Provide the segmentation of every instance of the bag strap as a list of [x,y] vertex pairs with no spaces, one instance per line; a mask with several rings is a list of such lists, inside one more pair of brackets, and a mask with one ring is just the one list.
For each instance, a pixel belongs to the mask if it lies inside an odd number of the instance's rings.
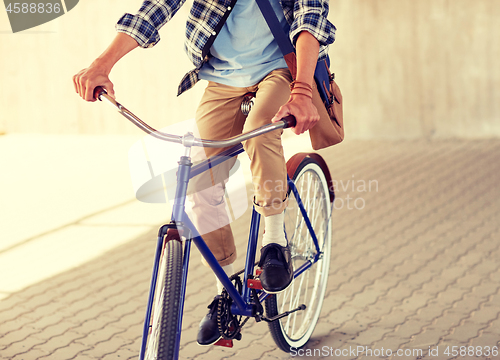
[[269,0],[256,0],[257,4],[277,43],[280,49],[289,68],[293,78],[295,79],[296,73],[296,64],[295,49],[290,40],[288,35],[283,29]]
[[279,47],[284,56],[290,53],[294,53],[295,50],[288,36],[283,29],[269,0],[256,0],[257,4],[265,19],[273,35],[276,40]]

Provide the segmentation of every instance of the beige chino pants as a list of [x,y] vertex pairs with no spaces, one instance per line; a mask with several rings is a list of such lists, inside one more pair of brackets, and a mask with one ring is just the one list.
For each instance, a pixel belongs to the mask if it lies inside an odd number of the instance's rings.
[[[260,82],[254,86],[241,88],[209,82],[196,113],[196,122],[200,138],[219,140],[228,138],[254,129],[269,123],[281,106],[288,101],[290,94],[289,84],[292,80],[289,69],[279,69],[270,73]],[[189,197],[192,204],[193,221],[202,234],[203,238],[222,267],[232,263],[236,260],[236,249],[224,201],[225,187],[230,168],[234,165],[234,159],[212,169],[204,175],[193,178],[190,184]],[[254,191],[254,206],[263,217],[281,213],[286,206],[287,198],[286,165],[281,142],[282,130],[277,130],[246,141],[243,145],[250,160]],[[244,95],[250,92],[256,93],[252,110],[248,116],[242,115],[241,106]],[[203,148],[206,157],[212,157],[225,149]],[[192,158],[196,162],[196,149],[193,148]]]

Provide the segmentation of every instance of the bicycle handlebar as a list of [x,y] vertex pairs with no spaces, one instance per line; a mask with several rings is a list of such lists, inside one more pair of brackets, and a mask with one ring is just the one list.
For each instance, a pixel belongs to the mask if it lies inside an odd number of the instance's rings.
[[277,122],[265,125],[251,131],[223,140],[211,140],[195,138],[192,134],[187,134],[183,136],[170,134],[159,131],[153,128],[139,118],[107,94],[106,90],[100,86],[94,88],[94,98],[102,101],[103,98],[116,108],[120,114],[121,114],[135,125],[145,132],[161,140],[178,143],[188,147],[195,146],[200,146],[214,148],[230,147],[249,139],[278,129],[282,129],[294,127],[296,123],[295,117],[291,114]]

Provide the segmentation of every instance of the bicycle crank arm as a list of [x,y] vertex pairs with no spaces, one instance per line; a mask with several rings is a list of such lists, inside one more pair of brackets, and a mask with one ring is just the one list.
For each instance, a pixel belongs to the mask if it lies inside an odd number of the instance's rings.
[[261,320],[263,320],[267,322],[272,322],[278,320],[287,316],[297,311],[306,309],[306,305],[302,304],[297,308],[283,313],[270,318],[262,317],[261,316]]

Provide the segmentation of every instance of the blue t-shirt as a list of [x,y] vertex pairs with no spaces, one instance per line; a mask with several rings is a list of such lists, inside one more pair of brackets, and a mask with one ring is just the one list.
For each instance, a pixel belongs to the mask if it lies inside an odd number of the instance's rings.
[[[198,78],[237,87],[248,87],[256,84],[272,71],[281,68],[287,68],[287,65],[279,48],[255,0],[238,0],[235,6],[213,44],[210,51],[212,57],[200,70]],[[270,0],[277,16],[287,34],[290,29],[278,0]]]

